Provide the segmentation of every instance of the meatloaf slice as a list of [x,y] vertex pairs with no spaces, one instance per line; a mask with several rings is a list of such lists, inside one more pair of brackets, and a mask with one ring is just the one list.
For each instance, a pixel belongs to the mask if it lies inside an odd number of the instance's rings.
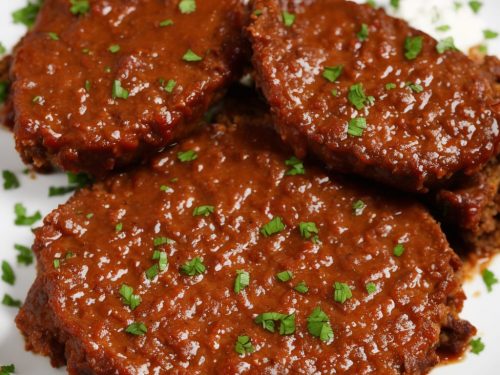
[[440,361],[440,355],[460,354],[475,328],[457,318],[464,298],[461,287],[460,260],[450,248],[439,226],[419,203],[328,175],[320,168],[291,157],[291,150],[281,145],[271,129],[233,125],[214,125],[158,155],[151,163],[127,174],[118,174],[81,191],[45,219],[43,227],[37,230],[34,248],[38,261],[38,276],[16,321],[26,340],[28,349],[51,357],[53,365],[67,364],[69,374],[153,374],[176,373],[205,374],[268,373],[423,374]]
[[452,39],[438,42],[426,34],[412,28],[404,21],[388,16],[383,10],[342,0],[319,0],[301,1],[257,0],[254,5],[253,20],[249,29],[257,81],[269,102],[282,138],[292,145],[299,157],[308,152],[315,153],[333,169],[340,172],[362,175],[407,191],[420,192],[445,185],[452,177],[475,174],[497,153],[500,136],[499,128],[500,108],[495,100],[491,83],[474,62],[453,47]]
[[208,107],[237,74],[245,48],[242,31],[246,16],[240,0],[212,0],[180,2],[176,0],[96,0],[75,5],[66,0],[45,0],[35,26],[16,49],[10,74],[12,85],[12,100],[15,119],[14,129],[17,149],[26,163],[32,163],[37,170],[46,170],[53,165],[73,172],[82,171],[97,175],[141,160],[183,136],[191,130]]

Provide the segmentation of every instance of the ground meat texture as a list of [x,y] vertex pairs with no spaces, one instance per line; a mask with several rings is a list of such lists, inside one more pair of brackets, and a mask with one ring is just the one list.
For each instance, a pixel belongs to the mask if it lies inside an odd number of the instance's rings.
[[[54,365],[67,363],[69,374],[156,374],[168,372],[198,374],[270,373],[423,374],[439,361],[440,341],[445,343],[446,352],[461,353],[474,328],[457,318],[464,297],[460,285],[460,260],[449,247],[439,226],[419,204],[329,176],[313,165],[305,164],[305,174],[289,174],[289,170],[300,171],[300,166],[286,165],[292,153],[278,142],[273,131],[262,128],[214,125],[156,157],[150,164],[127,174],[120,174],[82,190],[46,218],[43,227],[36,231],[34,250],[38,259],[38,276],[16,320],[26,338],[28,349],[50,356]],[[289,318],[285,336],[280,334],[280,320],[276,321],[274,334],[254,321],[258,315],[267,312],[278,312]],[[307,319],[318,306],[324,313],[325,342],[309,333]],[[130,286],[141,301],[133,311],[119,292],[123,284]],[[183,264],[198,257],[204,264],[199,274],[188,276],[181,271]],[[248,336],[253,352],[240,355],[234,351],[239,336]],[[234,288],[238,271],[248,271],[249,280],[238,294]],[[132,323],[143,323],[147,332],[137,336],[124,331]],[[159,258],[153,259],[156,250],[167,254],[169,264],[161,271]],[[334,283],[344,283],[344,303],[341,293],[334,299]],[[280,216],[283,226],[273,228],[266,224]],[[195,160],[181,162],[190,150],[196,152]],[[277,274],[289,270],[291,279],[278,280]],[[300,223],[315,223],[308,231],[300,230]],[[397,256],[393,254],[399,243],[405,250]],[[302,281],[308,290],[294,290]],[[158,265],[158,270],[148,277],[148,270]],[[330,327],[334,338],[327,334]]]
[[196,11],[187,13],[177,0],[98,0],[89,2],[91,7],[79,14],[72,14],[72,5],[66,0],[46,0],[43,5],[35,26],[16,49],[11,72],[16,144],[24,162],[33,164],[38,170],[45,170],[54,165],[70,171],[83,171],[100,175],[110,170],[131,164],[166,146],[190,131],[211,103],[236,74],[245,48],[242,33],[245,13],[239,0],[196,1]]
[[[268,100],[276,119],[276,125],[283,139],[292,145],[299,157],[309,151],[316,153],[334,170],[362,175],[408,191],[422,191],[444,185],[451,176],[476,173],[497,152],[499,139],[498,121],[500,109],[495,105],[491,83],[477,65],[460,52],[449,50],[439,53],[437,42],[427,35],[410,27],[404,21],[390,17],[382,10],[348,1],[328,0],[296,1],[260,0],[254,4],[253,22],[249,29],[257,81]],[[405,45],[408,36],[413,42],[408,51]],[[340,66],[344,67],[340,73],[331,68]]]

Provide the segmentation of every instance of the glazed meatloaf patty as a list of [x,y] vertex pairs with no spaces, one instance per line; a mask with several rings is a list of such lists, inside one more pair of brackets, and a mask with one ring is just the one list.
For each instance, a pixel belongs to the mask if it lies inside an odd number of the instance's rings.
[[98,0],[89,2],[90,6],[72,5],[66,0],[45,0],[35,26],[16,49],[11,70],[13,111],[15,116],[14,127],[17,148],[26,163],[32,163],[37,170],[46,170],[53,165],[71,171],[82,171],[98,175],[143,159],[187,133],[238,71],[245,48],[242,33],[245,14],[240,0],[207,0],[195,2],[180,2],[176,0]]
[[257,81],[269,102],[282,138],[293,146],[299,158],[309,150],[321,158],[334,170],[362,175],[408,191],[423,191],[443,185],[454,176],[470,175],[480,170],[497,153],[500,134],[498,130],[499,108],[493,97],[493,87],[477,65],[462,53],[455,50],[451,39],[438,42],[427,35],[408,26],[406,22],[389,16],[381,9],[340,0],[285,1],[271,0],[256,0],[254,8],[253,21],[249,29]]
[[334,373],[357,374],[424,374],[439,361],[440,356],[458,355],[475,329],[457,317],[464,298],[460,284],[460,260],[449,247],[439,226],[419,204],[334,178],[312,165],[305,165],[291,156],[291,151],[281,145],[271,130],[233,125],[214,125],[157,156],[150,164],[127,174],[118,174],[79,192],[45,219],[43,227],[37,230],[34,250],[38,259],[38,276],[16,320],[30,350],[50,356],[55,366],[67,364],[69,374],[159,374],[166,373],[215,374]]

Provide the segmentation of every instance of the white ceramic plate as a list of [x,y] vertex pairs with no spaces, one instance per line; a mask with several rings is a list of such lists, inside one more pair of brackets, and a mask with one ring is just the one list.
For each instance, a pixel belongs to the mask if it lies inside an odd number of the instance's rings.
[[[15,151],[11,134],[0,128],[0,170],[10,170],[16,172],[21,184],[20,189],[5,191],[0,188],[0,260],[7,260],[14,268],[17,278],[15,285],[11,286],[0,280],[0,300],[6,292],[16,298],[23,300],[35,276],[35,266],[21,266],[15,263],[17,252],[13,249],[14,244],[31,245],[33,238],[29,227],[14,226],[14,205],[19,202],[24,204],[30,214],[38,210],[45,216],[59,204],[65,201],[67,197],[48,198],[49,186],[67,186],[65,175],[38,176],[34,178],[23,174],[24,167]],[[396,14],[406,19],[416,26],[434,35],[438,38],[453,35],[459,48],[465,49],[473,45],[483,42],[483,30],[489,28],[499,30],[500,2],[496,0],[483,0],[484,5],[479,14],[474,15],[464,0],[461,10],[455,11],[454,0],[400,0],[400,9]],[[487,347],[480,355],[469,354],[460,362],[439,367],[432,372],[433,375],[469,375],[474,373],[485,375],[500,374],[500,325],[498,321],[500,314],[500,284],[496,285],[492,293],[488,293],[481,279],[478,275],[474,280],[467,282],[465,287],[468,298],[462,316],[472,322],[478,329],[478,334]],[[0,305],[0,366],[12,363],[16,365],[17,373],[43,375],[66,373],[61,369],[57,370],[52,368],[47,358],[34,355],[25,351],[23,340],[13,323],[17,309]],[[24,26],[12,24],[11,12],[25,5],[26,0],[1,0],[0,5],[0,42],[10,49],[25,32]],[[500,55],[500,37],[487,43],[490,53]],[[500,256],[488,267],[500,277]],[[436,27],[445,24],[450,25],[452,30],[441,35],[436,31]],[[389,1],[377,0],[377,4],[385,4]]]

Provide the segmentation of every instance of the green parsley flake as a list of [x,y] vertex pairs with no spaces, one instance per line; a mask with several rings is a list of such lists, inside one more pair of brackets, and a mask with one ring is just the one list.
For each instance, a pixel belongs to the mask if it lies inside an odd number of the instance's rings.
[[6,100],[8,95],[9,87],[9,83],[6,81],[1,81],[0,84],[0,103],[4,103]]
[[69,186],[65,187],[55,187],[51,186],[50,188],[49,186],[49,197],[60,196],[67,194],[76,190],[76,187]]
[[334,288],[334,300],[342,304],[346,302],[348,299],[352,298],[352,292],[350,288],[346,283],[336,282],[335,281]]
[[376,6],[377,6],[375,1],[373,0],[367,0],[366,3],[368,5],[374,8],[376,8]]
[[482,8],[483,4],[481,1],[469,1],[469,6],[471,9],[475,14],[479,13],[480,9]]
[[70,0],[70,4],[72,5],[70,9],[70,12],[74,15],[83,15],[89,12],[90,10],[89,0]]
[[171,19],[168,19],[161,21],[159,25],[161,27],[165,27],[174,25],[174,23]]
[[206,268],[204,264],[202,259],[198,257],[196,257],[188,261],[183,265],[182,265],[180,269],[182,273],[188,276],[193,276],[197,275],[202,274],[206,271]]
[[198,155],[196,151],[192,150],[187,150],[189,151],[179,152],[177,155],[179,161],[184,162],[188,162],[196,160],[198,157]]
[[419,56],[422,50],[423,46],[423,37],[421,36],[417,36],[415,37],[407,37],[405,41],[405,55],[406,59],[410,60],[414,60],[415,59]]
[[307,326],[309,333],[315,337],[319,337],[322,342],[328,343],[332,341],[334,337],[334,334],[332,329],[330,323],[328,316],[322,311],[320,307],[316,307],[311,314],[307,317]]
[[470,351],[474,354],[479,355],[485,348],[485,344],[483,343],[481,338],[479,336],[479,338],[471,340],[470,343],[470,347],[471,347]]
[[296,15],[292,13],[286,12],[288,11],[283,11],[282,14],[282,19],[283,23],[286,27],[290,27],[294,24],[296,17]]
[[202,57],[198,55],[190,49],[189,48],[183,56],[183,60],[189,62],[198,62],[203,60],[203,58]]
[[372,282],[370,282],[365,285],[367,291],[370,295],[376,292],[377,290],[377,285]]
[[364,128],[365,130],[367,126],[366,119],[364,118],[354,118],[349,121],[348,126],[347,132],[350,136],[357,137],[361,137],[363,134]]
[[400,0],[390,0],[390,3],[391,7],[392,7],[397,10],[398,9],[399,9],[400,4]]
[[452,28],[448,25],[442,25],[437,27],[436,26],[436,31],[443,32],[449,31]]
[[304,175],[305,173],[305,169],[302,161],[293,155],[291,158],[285,161],[285,165],[292,167],[286,173],[286,175]]
[[487,30],[483,30],[483,34],[485,39],[494,39],[498,37],[499,33],[492,30],[486,29]]
[[8,262],[6,261],[2,261],[1,270],[2,268],[2,280],[6,282],[6,283],[10,285],[14,285],[16,278],[15,274],[12,268]]
[[17,256],[17,261],[19,264],[23,264],[27,266],[32,264],[33,262],[33,254],[30,248],[27,247],[22,245],[16,244],[14,246],[15,250],[19,252]]
[[129,93],[128,90],[124,89],[121,84],[121,81],[117,80],[114,80],[112,90],[112,95],[113,99],[119,98],[123,99],[127,99],[129,97]]
[[363,23],[360,30],[357,34],[357,37],[359,41],[363,42],[367,40],[369,35],[369,32],[368,25],[364,24]]
[[0,375],[9,375],[13,373],[15,373],[15,365],[13,364],[9,364],[11,365],[4,365],[0,366]]
[[88,219],[90,219],[95,215],[93,213],[90,213],[86,215],[87,220]]
[[253,14],[258,17],[259,16],[263,14],[262,10],[258,9],[254,11]]
[[16,203],[14,207],[15,216],[16,216],[14,223],[15,225],[22,226],[31,226],[42,218],[41,212],[37,211],[32,215],[31,216],[27,216],[27,211],[25,207],[20,203]]
[[89,93],[91,88],[91,82],[88,80],[86,80],[84,86],[86,92]]
[[184,14],[188,14],[192,13],[196,11],[196,1],[194,0],[181,0],[179,3],[178,7],[181,13]]
[[112,44],[114,45],[109,46],[108,51],[112,53],[116,53],[120,51],[121,48],[120,45],[116,44]]
[[487,288],[488,292],[492,292],[493,286],[494,285],[498,283],[499,281],[496,277],[494,273],[488,269],[486,269],[482,271],[482,275],[483,281]]
[[140,336],[143,335],[147,333],[147,328],[145,324],[143,323],[135,322],[131,324],[125,329],[125,332],[136,336]]
[[0,56],[6,53],[6,49],[4,45],[0,42]]
[[115,231],[118,232],[122,231],[123,227],[123,223],[119,222],[121,223],[117,223],[115,227]]
[[323,73],[323,77],[330,82],[334,82],[338,80],[343,71],[343,65],[336,65],[338,66],[325,67]]
[[3,187],[6,190],[11,190],[16,189],[20,187],[20,185],[19,181],[17,177],[13,172],[8,170],[4,170],[2,173],[3,179],[4,180]]
[[409,82],[411,83],[407,83],[407,87],[409,87],[412,91],[416,93],[420,93],[424,91],[424,87],[419,84],[413,83]]
[[153,241],[154,246],[156,247],[164,245],[169,245],[174,243],[175,241],[169,238],[165,237],[155,237]]
[[309,289],[307,285],[304,281],[300,282],[294,287],[294,291],[295,290],[300,293],[303,294],[307,293]]
[[397,87],[396,84],[392,83],[387,83],[385,86],[386,90],[390,91],[391,90],[395,89]]
[[358,110],[363,109],[366,105],[371,104],[375,101],[373,96],[366,96],[362,82],[351,86],[348,94],[348,98],[352,105]]
[[34,1],[29,1],[27,5],[20,9],[13,12],[12,15],[13,22],[16,24],[23,24],[28,27],[33,26],[36,20],[37,15],[41,7],[42,0],[36,0]]
[[355,216],[360,216],[364,213],[363,212],[367,205],[361,200],[357,200],[359,201],[354,202],[352,206],[353,210]]
[[60,267],[60,259],[57,258],[53,260],[53,266],[55,269],[59,269]]
[[337,89],[333,89],[332,88],[331,93],[333,97],[338,97],[339,95],[339,91]]
[[456,51],[457,49],[454,43],[454,41],[453,37],[450,37],[440,40],[436,46],[436,51],[441,54],[449,50],[452,51]]
[[141,302],[141,298],[139,295],[133,294],[134,290],[133,288],[125,284],[122,284],[119,291],[120,294],[123,299],[123,303],[127,306],[129,306],[131,310],[133,310],[139,306]]
[[398,243],[394,248],[393,250],[393,254],[397,257],[399,257],[404,254],[405,249],[404,245],[402,243]]
[[280,335],[292,335],[295,331],[295,313],[288,315],[275,312],[267,312],[257,316],[254,321],[255,323],[260,325],[266,330],[270,332],[275,332],[275,323],[279,321],[279,331]]
[[283,222],[281,217],[277,216],[278,217],[275,217],[270,221],[266,224],[261,227],[260,232],[263,236],[268,237],[269,237],[282,231],[285,229],[285,225]]
[[290,271],[284,271],[277,273],[276,276],[277,279],[282,282],[286,282],[290,281],[293,277],[293,273]]
[[301,222],[299,225],[299,230],[302,237],[306,239],[311,239],[315,244],[318,240],[318,237],[319,231],[315,223],[313,222]]
[[35,96],[32,100],[33,103],[38,104],[43,104],[43,97],[38,95],[39,96]]
[[237,270],[236,273],[236,277],[234,283],[234,292],[238,294],[250,284],[250,275],[247,271],[241,270]]
[[214,212],[214,206],[206,205],[202,205],[204,206],[199,206],[194,208],[193,212],[193,216],[203,216],[207,217]]
[[[2,300],[2,304],[9,307],[17,307],[17,308],[21,307],[22,303],[20,300],[15,299],[11,296],[9,294],[5,294]],[[2,374],[0,371],[0,375]]]
[[152,259],[158,261],[158,267],[159,271],[165,271],[168,265],[168,257],[166,252],[164,251],[155,250],[153,253]]
[[161,185],[160,188],[161,191],[165,192],[169,191],[173,191],[173,190],[170,186],[166,185]]
[[149,280],[153,280],[159,273],[159,265],[157,264],[155,264],[146,270],[145,274],[147,279]]
[[171,79],[170,79],[162,86],[163,90],[167,92],[168,93],[172,93],[176,85],[176,81]]
[[249,336],[238,336],[235,346],[235,352],[241,355],[248,354],[249,354],[255,351],[255,349],[251,343],[251,340]]
[[59,37],[57,33],[53,32],[48,32],[48,35],[50,39],[54,41],[58,41],[59,39]]

